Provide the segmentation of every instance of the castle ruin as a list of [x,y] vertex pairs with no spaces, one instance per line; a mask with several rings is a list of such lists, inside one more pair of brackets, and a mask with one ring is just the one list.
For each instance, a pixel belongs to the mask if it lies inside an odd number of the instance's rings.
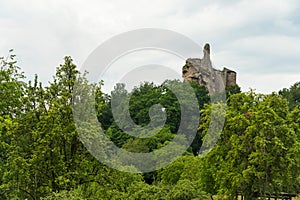
[[212,65],[210,58],[210,45],[206,43],[203,49],[203,57],[202,59],[198,58],[189,58],[186,60],[186,64],[183,66],[182,71],[182,76],[185,82],[189,82],[194,81],[198,83],[198,84],[205,85],[211,94],[212,93],[224,90],[224,88],[230,85],[235,85],[236,83],[236,72],[229,69],[225,68],[224,67],[222,71],[213,68]]

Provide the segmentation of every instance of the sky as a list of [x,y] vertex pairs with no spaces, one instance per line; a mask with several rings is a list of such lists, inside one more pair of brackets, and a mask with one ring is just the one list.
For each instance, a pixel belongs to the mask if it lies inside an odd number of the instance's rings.
[[[237,72],[237,82],[244,92],[251,88],[260,93],[268,93],[289,87],[300,79],[300,0],[244,0],[239,1],[231,0],[130,0],[126,1],[116,0],[54,0],[50,1],[42,0],[12,0],[6,1],[0,0],[0,55],[4,56],[8,54],[8,49],[13,49],[17,56],[18,64],[25,73],[28,79],[32,79],[36,73],[46,86],[48,81],[51,81],[56,69],[63,61],[63,56],[70,55],[80,68],[91,53],[95,49],[104,42],[117,35],[129,31],[142,28],[155,28],[171,30],[183,34],[199,44],[199,58],[203,57],[201,49],[206,42],[211,44],[211,57],[214,68],[220,69],[227,67]],[[185,60],[172,59],[167,56],[160,55],[156,57],[164,64],[172,65],[177,73],[176,77],[180,77],[181,69]],[[107,76],[103,83],[108,83],[112,77]],[[162,79],[167,74],[161,73]],[[137,66],[139,62],[130,64]],[[143,52],[139,56],[143,58]],[[155,58],[155,52],[151,55]]]

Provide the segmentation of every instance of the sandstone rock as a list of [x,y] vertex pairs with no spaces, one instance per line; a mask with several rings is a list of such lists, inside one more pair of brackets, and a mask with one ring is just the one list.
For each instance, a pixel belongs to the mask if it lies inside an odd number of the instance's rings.
[[210,45],[206,43],[203,49],[203,57],[202,59],[198,58],[189,58],[186,60],[186,64],[183,66],[182,71],[182,76],[185,82],[195,81],[199,84],[205,85],[211,94],[217,92],[224,90],[224,88],[230,85],[235,85],[236,83],[236,72],[229,69],[225,68],[221,71],[213,68],[212,65],[210,57]]

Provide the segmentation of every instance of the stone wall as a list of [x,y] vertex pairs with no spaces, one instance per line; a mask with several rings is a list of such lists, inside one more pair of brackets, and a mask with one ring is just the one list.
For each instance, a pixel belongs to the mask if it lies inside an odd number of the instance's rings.
[[230,85],[235,85],[236,83],[236,74],[237,76],[236,72],[226,68],[222,68],[224,69],[222,71],[218,70],[215,70],[215,72],[220,74],[222,78],[223,82],[225,86],[226,87]]
[[[186,60],[186,64],[183,66],[182,71],[182,76],[185,82],[195,81],[199,84],[202,84],[206,86],[210,92],[211,93],[216,92],[216,90],[221,90],[221,89],[230,85],[235,85],[236,83],[236,76],[237,76],[236,72],[229,69],[225,68],[224,67],[222,71],[213,68],[212,65],[210,57],[210,45],[206,43],[203,49],[203,57],[202,59],[198,58],[189,58]],[[222,80],[222,83],[219,83],[218,80]]]

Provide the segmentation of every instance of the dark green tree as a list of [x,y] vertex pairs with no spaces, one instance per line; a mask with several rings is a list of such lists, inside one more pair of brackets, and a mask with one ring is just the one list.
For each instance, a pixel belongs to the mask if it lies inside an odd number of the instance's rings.
[[289,102],[289,106],[292,110],[295,107],[300,105],[300,82],[297,82],[288,89],[285,88],[279,91],[279,94],[286,98]]
[[240,89],[239,85],[235,84],[234,85],[230,85],[225,88],[226,94],[227,99],[229,99],[231,95],[232,95],[236,94],[241,93],[241,87]]

